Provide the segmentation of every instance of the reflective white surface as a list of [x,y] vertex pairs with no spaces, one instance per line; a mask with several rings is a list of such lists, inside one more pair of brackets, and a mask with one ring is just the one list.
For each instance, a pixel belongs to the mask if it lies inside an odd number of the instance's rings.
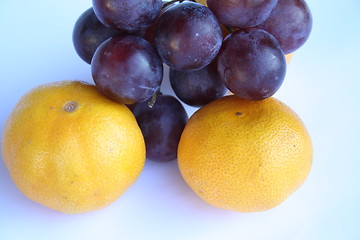
[[[307,182],[280,206],[268,211],[259,213],[236,213],[215,208],[204,202],[191,191],[181,178],[175,162],[165,163],[147,162],[139,179],[123,196],[106,209],[79,215],[66,215],[46,208],[28,199],[16,189],[2,161],[0,161],[0,240],[35,239],[99,239],[114,240],[122,239],[133,240],[154,239],[159,240],[176,239],[198,240],[233,239],[256,240],[260,239],[277,240],[360,239],[359,219],[360,213],[360,156],[359,152],[360,120],[360,102],[359,91],[360,85],[359,44],[360,2],[356,0],[339,1],[307,0],[313,14],[314,25],[310,39],[295,55],[288,69],[286,80],[275,97],[287,104],[302,118],[312,138],[314,147],[314,159],[313,168]],[[22,0],[14,1],[0,0],[0,133],[9,114],[21,96],[32,88],[44,83],[69,79],[77,79],[92,82],[89,65],[83,62],[76,54],[72,45],[72,29],[78,16],[91,5],[91,0],[69,1]],[[166,77],[163,88],[163,92],[171,92]],[[195,109],[187,107],[190,115]]]

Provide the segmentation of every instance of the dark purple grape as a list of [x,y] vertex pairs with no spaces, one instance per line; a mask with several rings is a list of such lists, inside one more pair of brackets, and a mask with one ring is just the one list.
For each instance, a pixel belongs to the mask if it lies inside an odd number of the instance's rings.
[[160,13],[162,6],[162,0],[97,0],[92,1],[95,13],[99,20],[106,26],[113,29],[120,31],[124,31],[132,33],[146,28],[150,26],[156,20]]
[[90,8],[84,12],[78,19],[74,27],[72,37],[74,46],[77,53],[84,61],[90,64],[94,53],[98,46],[107,39],[120,34],[118,31],[115,31],[104,26],[98,19],[94,13],[93,9]]
[[210,63],[216,56],[222,44],[222,35],[221,28],[218,21],[211,11],[206,7],[198,3],[190,2],[182,2],[166,10],[159,19],[155,31],[154,41],[157,50],[164,63],[165,63],[172,68],[181,71],[186,71],[199,69]]
[[134,104],[126,104],[126,106],[130,109],[128,110],[133,111],[134,107],[135,107],[136,103]]
[[157,92],[162,81],[163,73],[163,66],[161,61],[154,48],[145,40],[137,36],[129,35],[121,35],[107,40],[99,46],[94,55],[91,65],[91,70],[94,81],[100,91],[105,95],[120,103],[129,104],[144,101],[148,99]]
[[225,86],[219,75],[217,71],[217,66],[215,61],[214,61],[203,68],[195,71],[188,72],[178,71],[170,68],[169,75],[170,81],[172,88],[179,99],[185,103],[191,106],[197,107],[201,107],[213,100],[217,99],[224,96],[228,90]]
[[271,12],[274,8],[278,0],[220,0],[207,0],[207,5],[213,12],[219,20],[220,23],[230,27],[241,28],[247,28],[256,26],[262,23],[266,19],[270,16]]
[[139,103],[134,106],[133,113],[142,131],[145,140],[146,150],[146,155],[149,160],[159,161],[163,162],[177,159],[177,150],[180,137],[188,119],[188,116],[184,108],[180,102],[172,96],[166,95],[158,95],[154,105],[151,109],[146,102]]
[[285,54],[293,52],[299,48],[305,43],[309,36],[311,32],[312,26],[312,16],[310,10],[308,6],[304,0],[279,0],[276,6],[270,16],[267,20],[257,27],[258,28],[265,30],[272,34],[279,42]]
[[229,35],[225,40],[218,56],[218,70],[220,75],[228,89],[236,95],[242,98],[256,100],[264,99],[273,95],[280,87],[285,77],[286,71],[286,62],[285,57],[277,40],[270,34],[264,30],[256,29],[251,29],[247,30],[238,30]]

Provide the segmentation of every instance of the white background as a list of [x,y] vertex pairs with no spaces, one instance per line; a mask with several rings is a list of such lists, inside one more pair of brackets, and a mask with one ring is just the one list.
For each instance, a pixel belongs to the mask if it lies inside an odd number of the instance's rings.
[[[130,240],[155,239],[160,240],[175,239],[200,240],[225,239],[230,240],[235,239],[254,240],[258,239],[277,240],[360,239],[360,153],[360,127],[359,68],[360,44],[360,0],[337,1],[333,0],[308,0],[314,19],[313,31],[309,40],[295,55],[288,69],[286,80],[275,97],[287,104],[302,118],[312,138],[315,152],[313,167],[307,182],[280,206],[268,211],[259,213],[239,213],[218,209],[205,203],[188,188],[180,176],[176,162],[164,163],[147,162],[139,179],[123,196],[106,209],[79,215],[67,215],[46,208],[29,200],[16,189],[2,161],[0,161],[0,240],[35,239],[103,239],[108,240],[123,239]],[[32,88],[44,83],[68,79],[77,79],[92,82],[89,66],[76,55],[72,45],[72,28],[79,15],[92,5],[90,0],[65,0],[61,1],[29,0],[0,1],[0,133],[9,114],[21,96]],[[165,92],[170,90],[165,78]],[[190,114],[195,110],[187,108]]]

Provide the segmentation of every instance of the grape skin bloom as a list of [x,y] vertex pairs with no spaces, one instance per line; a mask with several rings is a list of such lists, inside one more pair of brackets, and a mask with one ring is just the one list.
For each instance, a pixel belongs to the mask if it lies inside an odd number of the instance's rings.
[[198,70],[185,72],[181,71],[177,71],[171,68],[169,72],[169,77],[171,86],[175,93],[178,98],[185,103],[191,106],[197,107],[201,107],[214,100],[222,97],[226,94],[228,90],[225,86],[217,71],[217,64],[215,60],[213,62],[202,68]]
[[168,95],[157,95],[156,101],[153,107],[151,109],[146,102],[136,104],[133,109],[133,113],[139,125],[144,137],[146,148],[146,154],[147,158],[154,161],[165,162],[175,160],[177,157],[177,150],[179,141],[183,130],[188,120],[188,116],[183,106],[175,97]]
[[92,0],[94,11],[98,18],[104,25],[108,27],[119,31],[123,31],[131,33],[137,32],[148,27],[155,22],[159,15],[162,7],[162,0]]
[[107,40],[99,46],[94,55],[91,65],[91,70],[94,81],[99,90],[105,95],[114,100],[124,104],[131,104],[144,101],[148,99],[152,96],[159,90],[163,75],[163,66],[161,61],[155,50],[150,43],[140,37],[132,35],[121,35]]
[[286,62],[285,57],[277,40],[270,34],[264,30],[256,29],[251,29],[247,30],[238,30],[229,35],[225,40],[222,48],[218,56],[218,71],[227,88],[236,95],[242,98],[253,100],[259,100],[267,98],[273,95],[281,86],[286,74]]
[[192,2],[182,2],[170,8],[162,14],[157,23],[154,40],[156,48],[163,62],[173,69],[180,71],[191,71],[199,69],[210,63],[216,56],[220,49],[222,42],[222,35],[221,28],[218,21],[211,11],[206,7],[200,4]]
[[278,0],[207,0],[207,5],[214,13],[222,24],[230,27],[241,28],[245,28],[254,27],[260,24],[267,19],[270,15],[276,4]]
[[74,47],[78,55],[86,62],[90,64],[93,56],[98,46],[103,42],[111,37],[115,36],[120,34],[120,32],[110,29],[104,26],[97,18],[92,8],[87,9],[78,19],[74,27],[73,32],[73,41]]
[[312,29],[312,15],[309,8],[307,4],[304,0],[279,0],[277,5],[273,11],[268,19],[257,27],[257,28],[265,30],[273,35],[279,42],[285,54],[288,54],[295,51],[301,47],[305,43],[309,37]]

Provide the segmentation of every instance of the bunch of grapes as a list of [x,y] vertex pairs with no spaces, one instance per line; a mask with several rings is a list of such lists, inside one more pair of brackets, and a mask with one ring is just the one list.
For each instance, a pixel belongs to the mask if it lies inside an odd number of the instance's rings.
[[229,91],[242,98],[253,100],[260,100],[272,96],[280,87],[285,78],[286,70],[285,54],[292,53],[303,45],[310,35],[312,24],[311,12],[305,0],[206,0],[207,6],[193,1],[175,0],[171,1],[151,0],[93,0],[93,6],[82,14],[76,22],[73,33],[73,42],[78,55],[91,66],[92,77],[100,92],[113,100],[130,106],[142,130],[147,147],[147,157],[152,160],[165,161],[176,159],[177,145],[188,118],[187,114],[180,101],[172,96],[161,94],[160,87],[163,77],[163,63],[170,67],[169,78],[173,89],[178,99],[191,106],[201,107],[213,100],[222,97]]

